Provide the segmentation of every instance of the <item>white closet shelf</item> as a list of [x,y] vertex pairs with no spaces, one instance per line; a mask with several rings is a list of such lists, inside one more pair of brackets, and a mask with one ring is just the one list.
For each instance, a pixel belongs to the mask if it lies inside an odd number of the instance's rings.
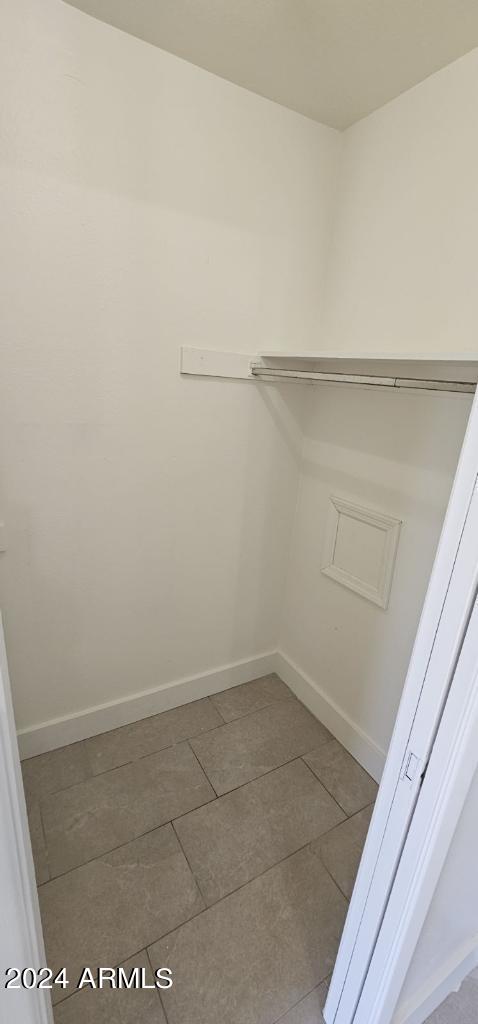
[[447,391],[470,393],[475,391],[478,378],[478,355],[423,355],[351,354],[323,352],[296,352],[263,351],[256,353],[240,353],[182,347],[181,352],[181,373],[195,375],[274,382],[289,380],[307,383],[336,383],[368,386]]

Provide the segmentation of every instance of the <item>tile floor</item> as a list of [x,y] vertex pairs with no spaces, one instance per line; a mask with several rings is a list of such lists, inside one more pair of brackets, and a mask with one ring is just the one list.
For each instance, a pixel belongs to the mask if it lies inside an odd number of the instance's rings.
[[58,990],[54,995],[56,1024],[321,1024],[323,1005],[376,793],[376,784],[276,676],[271,675],[133,724],[22,762],[48,964],[55,971],[64,966],[73,984],[84,966],[144,967],[147,977],[159,966],[172,968],[174,983],[169,991]]

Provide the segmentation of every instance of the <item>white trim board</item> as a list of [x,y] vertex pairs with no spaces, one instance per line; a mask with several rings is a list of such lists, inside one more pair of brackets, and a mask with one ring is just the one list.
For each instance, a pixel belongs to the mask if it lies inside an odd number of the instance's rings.
[[180,352],[180,374],[185,375],[194,375],[253,380],[250,367],[253,354],[192,348],[193,347],[182,346]]
[[380,782],[386,758],[386,752],[325,693],[317,682],[304,672],[283,652],[277,652],[275,663],[275,671],[309,710],[328,728],[333,735],[352,755],[376,781]]
[[18,737],[20,756],[22,760],[142,719],[185,704],[266,675],[276,670],[276,652],[267,652],[255,657],[235,662],[209,672],[171,682],[162,686],[105,703],[68,716],[47,721],[36,726],[19,730]]
[[414,997],[406,1001],[399,1009],[393,1017],[392,1024],[423,1024],[428,1018],[453,992],[457,992],[465,979],[478,965],[478,934],[460,947],[447,961],[430,976]]
[[[383,609],[388,607],[397,550],[402,521],[373,508],[368,508],[340,496],[329,495],[329,510],[323,556],[322,573],[342,585],[352,590]],[[340,536],[341,527],[345,526],[347,520],[360,524],[364,528],[374,529],[381,542],[381,550],[379,564],[374,566],[369,550],[369,568],[372,573],[372,578],[366,578],[356,575],[356,571],[337,561],[337,546]],[[359,538],[355,537],[352,550],[361,547]]]
[[387,754],[326,695],[317,683],[281,652],[274,651],[227,665],[206,673],[173,682],[157,688],[94,707],[78,713],[49,721],[19,731],[18,740],[21,759],[28,758],[174,708],[274,672],[289,686],[294,693],[346,748],[375,780],[379,783]]

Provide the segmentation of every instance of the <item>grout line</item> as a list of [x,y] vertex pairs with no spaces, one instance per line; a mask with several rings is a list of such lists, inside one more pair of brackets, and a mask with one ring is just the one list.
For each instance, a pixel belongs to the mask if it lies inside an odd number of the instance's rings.
[[[129,954],[118,963],[118,965],[125,962],[144,950],[148,953],[148,958],[149,960],[149,955],[148,951],[151,946],[155,945],[172,934],[199,917],[220,904],[230,897],[266,874],[284,863],[299,853],[307,849],[315,839],[320,839],[335,829],[330,829],[328,832],[316,837],[312,840],[308,840],[307,842],[297,849],[288,854],[279,861],[271,865],[268,865],[263,871],[249,879],[236,888],[225,894],[213,903],[208,905],[207,903],[205,907],[168,931],[160,935],[149,942],[148,942],[147,946],[143,947],[136,953]],[[332,880],[343,897],[349,902],[340,889],[340,888],[333,878]],[[47,882],[37,888],[41,888],[49,883]],[[200,893],[202,895],[199,885],[196,883]],[[174,834],[177,835],[175,830],[173,825]],[[75,993],[70,993],[67,998]],[[195,881],[196,881],[194,874],[192,873]],[[60,878],[65,876],[56,876]],[[322,864],[322,859],[320,857],[321,862]],[[336,829],[339,826],[335,826]],[[330,875],[330,872],[326,872]]]
[[316,841],[324,839],[337,829],[346,823],[346,822],[351,819],[345,818],[329,829],[315,837],[309,841],[309,845],[316,842]]
[[[93,775],[89,775],[85,778],[69,785],[58,790],[49,791],[43,794],[39,794],[36,799],[40,804],[44,801],[53,796],[57,796],[61,793],[67,792],[77,786],[79,786],[113,772],[139,763],[164,751],[169,750],[184,743],[188,744],[201,769],[207,780],[216,794],[216,797],[220,797],[241,788],[251,782],[266,775],[292,761],[304,758],[306,754],[313,751],[306,751],[302,754],[296,754],[292,757],[278,764],[259,775],[227,790],[223,793],[218,793],[209,777],[205,768],[202,764],[191,743],[191,740],[196,739],[223,728],[222,724],[221,726],[216,726],[211,729],[177,741],[166,747],[161,747],[157,750],[151,752],[138,758],[133,759],[104,770]],[[243,716],[241,716],[241,719],[249,716],[259,712],[255,711],[254,712],[250,712]],[[236,718],[233,722],[224,723],[226,725],[230,725],[234,722],[241,720]],[[324,785],[320,779],[312,772],[315,778]],[[314,747],[313,750],[319,749],[319,747]],[[261,708],[260,711],[266,710],[265,708]],[[312,771],[309,765],[306,766]],[[176,817],[181,817],[184,815],[179,815]],[[324,743],[329,741],[327,738]],[[282,702],[273,702],[276,703],[284,703]],[[270,707],[273,705],[269,705],[266,707]],[[323,744],[318,745],[322,746]]]
[[[223,725],[219,724],[207,729],[196,732],[189,736],[183,737],[149,752],[124,762],[111,768],[107,768],[92,775],[91,778],[96,778],[120,767],[125,767],[131,764],[137,763],[147,758],[163,751],[168,750],[184,742],[189,743],[189,741],[200,737],[223,727]],[[162,712],[157,715],[149,716],[152,719],[168,712]],[[188,705],[181,705],[176,708],[168,709],[172,711]],[[111,732],[117,732],[116,728],[108,731]],[[209,700],[209,698],[200,698],[200,700]],[[123,726],[119,729],[128,728],[128,726]],[[139,722],[147,721],[149,719],[143,719]],[[139,724],[141,723],[131,723],[131,725]],[[190,704],[200,703],[195,701]],[[107,735],[107,733],[102,733],[101,735]],[[94,736],[89,739],[97,738]]]
[[[74,866],[51,877],[36,887],[40,889],[51,882],[55,881],[56,879],[64,877],[72,872],[77,870],[94,862],[95,861],[100,860],[104,857],[131,843],[136,841],[153,832],[169,824],[172,825],[176,835],[176,830],[174,827],[174,822],[183,818],[189,814],[211,804],[215,803],[232,793],[236,792],[253,782],[258,781],[285,766],[302,760],[302,755],[299,755],[279,765],[278,765],[259,776],[246,782],[241,784],[233,789],[229,790],[223,794],[217,795],[211,799],[206,800],[189,810],[182,813],[153,826],[145,831],[135,835],[114,847],[106,850]],[[320,834],[309,841],[297,850],[292,852],[298,852],[299,849],[303,849],[305,845],[318,839],[328,834],[340,825],[345,823],[345,822],[355,816],[355,814],[349,817],[345,817],[343,821],[334,826],[326,832]],[[199,760],[196,758],[202,771],[205,775],[206,781],[210,782]],[[45,834],[45,842],[47,850],[47,860],[49,852],[48,847],[48,842]],[[282,860],[288,858],[282,858],[281,860],[270,866],[271,867],[282,862]],[[311,772],[315,780],[321,784],[313,772]],[[215,793],[214,786],[210,783],[212,789]],[[360,810],[355,812],[356,814],[360,813]],[[342,811],[338,804],[338,809]],[[112,769],[113,772],[118,769]],[[367,808],[362,808],[361,810],[365,810]],[[254,880],[252,878],[248,880],[250,881]],[[261,877],[259,875],[253,877]],[[194,877],[195,877],[194,872],[192,872]],[[230,892],[236,891],[235,889]],[[310,767],[308,771],[311,771]],[[211,906],[216,904],[210,904]],[[193,752],[196,757],[194,750]],[[286,855],[291,856],[292,854]],[[269,868],[264,869],[268,870]]]
[[169,1018],[166,1009],[166,1007],[161,994],[161,992],[158,988],[158,994],[161,1006],[166,1023],[167,1024],[169,1024]]
[[163,751],[179,745],[184,742],[190,742],[190,740],[199,738],[240,720],[244,719],[274,706],[285,702],[289,700],[294,700],[302,703],[290,690],[290,696],[279,701],[274,701],[264,707],[248,712],[229,722],[225,721],[223,717],[212,702],[209,697],[200,698],[196,701],[189,702],[185,705],[179,705],[166,711],[155,714],[126,725],[114,728],[79,741],[75,741],[60,748],[56,748],[51,751],[45,751],[43,754],[35,755],[31,758],[25,758],[20,764],[35,760],[38,757],[42,757],[48,754],[53,754],[58,750],[64,750],[70,747],[82,745],[85,746],[85,754],[88,767],[91,769],[91,764],[86,746],[89,740],[93,740],[101,736],[107,735],[112,732],[118,732],[131,726],[138,725],[142,722],[148,721],[154,718],[158,718],[162,715],[180,708],[199,703],[203,701],[208,701],[217,712],[222,720],[221,724],[212,727],[174,741],[151,751],[136,758],[132,758],[114,766],[95,773],[90,771],[85,778],[64,787],[46,792],[38,795],[37,799],[41,800],[59,793],[64,792],[91,779],[97,778],[119,768],[127,767],[128,765],[136,763]]
[[185,850],[178,834],[175,827],[174,822],[171,822],[173,830],[180,848],[184,856],[189,869],[197,887],[204,904],[203,910],[207,909],[208,905],[206,899],[202,890],[198,879],[192,867],[187,854]]
[[[38,889],[42,888],[57,879],[62,878],[96,861],[99,861],[120,849],[162,828],[172,824],[175,819],[171,818],[154,825],[141,833],[134,835],[129,839],[90,858],[66,870],[54,875],[49,879],[37,886]],[[213,802],[217,798],[213,797],[203,802],[184,814],[190,813],[194,810],[198,810],[209,803]],[[176,818],[181,817],[185,815],[177,815]],[[48,843],[46,843],[47,847],[48,854]]]
[[[226,894],[212,904],[206,906],[202,909],[168,931],[149,942],[146,946],[143,946],[134,953],[129,954],[113,965],[115,967],[119,966],[129,960],[143,952],[146,952],[147,958],[152,970],[154,972],[149,952],[149,949],[153,946],[167,938],[207,912],[211,910],[242,889],[249,885],[257,879],[262,877],[269,871],[273,870],[293,857],[298,853],[303,851],[308,848],[313,840],[306,843],[298,849],[287,855],[275,864],[270,865],[257,875],[247,881],[230,892]],[[56,1004],[58,1005],[75,995],[78,990],[74,990]],[[314,988],[323,983],[329,975],[328,975],[318,983],[309,991],[313,991]],[[333,878],[332,880],[343,897],[344,895]],[[159,999],[164,1011],[163,999]],[[309,992],[300,997],[302,1000]],[[199,885],[198,888],[202,896]],[[329,834],[324,832],[324,835]],[[329,832],[334,830],[332,828]],[[348,903],[349,901],[344,897]],[[321,836],[316,838],[322,838]],[[166,1010],[165,1013],[167,1018]],[[324,864],[325,871],[326,869]]]
[[[40,801],[49,797],[70,789],[77,785],[79,785],[91,778],[92,776],[86,772],[84,777],[66,786],[63,786],[58,789],[48,790],[44,792],[37,792],[36,799]],[[86,740],[80,740],[64,746],[50,751],[46,751],[42,754],[32,756],[34,757],[24,759],[20,761],[20,765],[23,779],[23,770],[22,766],[34,761],[38,758],[47,756],[51,754],[55,754],[58,750],[65,750],[77,746],[84,746]],[[89,768],[89,760],[85,751],[85,768]]]
[[[188,919],[162,935],[148,944],[151,946],[156,944],[174,933],[202,915],[213,909],[226,900],[269,872],[275,869],[298,854],[311,846],[311,843],[328,835],[333,829],[332,827],[328,832],[309,840],[297,849],[288,854],[275,863],[267,866],[259,873],[229,892],[226,893],[213,903],[209,904],[202,910],[193,915]],[[348,904],[349,902],[348,898],[344,896],[340,888],[331,876],[334,885]],[[312,856],[318,856],[311,851]],[[324,864],[324,869],[330,874],[327,870]],[[336,828],[340,826],[333,826]]]
[[[116,847],[101,854],[54,877],[41,884],[38,888],[41,889],[44,885],[48,885],[52,881],[69,874],[88,864],[100,859],[131,843],[141,838],[170,824],[175,835],[195,883],[199,893],[205,905],[202,909],[192,916],[179,924],[169,931],[150,942],[136,953],[131,954],[121,960],[117,966],[125,962],[125,959],[129,960],[143,952],[146,954],[148,962],[153,970],[149,950],[152,946],[166,938],[186,925],[191,921],[205,913],[207,910],[211,910],[220,903],[247,886],[264,875],[278,867],[297,854],[311,846],[314,841],[323,839],[328,835],[347,821],[350,820],[369,806],[373,806],[374,801],[350,815],[345,817],[343,821],[334,826],[326,832],[320,834],[287,855],[276,862],[267,866],[263,871],[249,879],[236,888],[227,893],[218,900],[211,904],[207,904],[197,878],[189,862],[188,858],[177,833],[174,822],[184,817],[188,814],[200,809],[202,807],[206,806],[210,803],[214,803],[218,798],[220,799],[254,782],[259,780],[269,774],[297,761],[301,761],[305,765],[312,776],[326,791],[334,801],[338,808],[346,815],[345,811],[329,791],[322,781],[304,760],[305,753],[300,755],[296,755],[279,764],[257,776],[253,779],[249,779],[245,782],[219,795],[217,793],[215,798],[207,800],[195,807],[167,821],[153,827],[145,832],[133,837],[125,842],[120,844]],[[97,778],[104,774],[108,774],[108,772],[117,770],[130,764],[134,764],[149,756],[160,753],[162,750],[166,750],[178,745],[181,743],[186,742],[192,751],[202,773],[214,792],[216,791],[208,775],[206,770],[199,759],[191,744],[191,740],[223,728],[223,726],[219,725],[190,737],[175,742],[166,747],[159,748],[159,750],[150,752],[150,754],[144,755],[140,758],[138,758],[121,765],[115,765],[115,767],[96,774],[88,776],[82,782],[88,781],[91,779]],[[273,706],[280,702],[275,702],[262,708],[249,712],[230,722],[224,722],[224,725],[229,725],[248,717]],[[319,850],[319,858],[320,862],[338,890],[348,904],[349,901],[325,864]],[[298,1001],[299,1002],[312,992],[319,985],[323,984],[326,978],[314,985],[310,992],[304,994]],[[48,846],[44,830],[43,816],[40,809],[41,822],[48,856]],[[160,992],[157,988],[158,996],[167,1020],[167,1015]],[[76,993],[77,989],[69,994],[56,1005],[60,1005]],[[71,786],[67,787],[63,790],[53,791],[57,793],[63,792],[81,783],[75,783]],[[209,701],[221,717],[223,717],[212,701]],[[157,715],[147,716],[150,718],[158,717],[165,712],[162,712]],[[298,700],[291,692],[291,697],[284,700],[294,699]],[[83,740],[77,742],[85,745],[87,741]],[[44,794],[45,798],[55,793]],[[210,699],[208,697],[199,699],[203,701]],[[78,744],[74,743],[66,746],[75,746]],[[327,738],[324,742],[328,741],[331,737],[327,736]],[[278,1019],[280,1022],[284,1014]],[[109,732],[118,730],[106,730]],[[41,797],[38,802],[41,803]],[[125,728],[128,726],[118,727]],[[148,720],[144,718],[142,721]],[[310,851],[314,857],[315,855]],[[287,1009],[286,1013],[290,1011]],[[315,718],[317,716],[311,716]]]
[[[256,782],[285,767],[301,760],[301,755],[297,755],[292,758],[264,772],[260,775],[248,780],[233,788],[217,795],[216,800],[205,802],[212,805],[219,802],[242,789]],[[185,817],[190,813],[194,813],[194,807],[189,813],[189,811],[177,816],[173,821],[178,821]],[[319,781],[314,775],[314,781]],[[212,789],[214,787],[211,782]]]
[[[287,765],[300,760],[307,768],[315,780],[319,782],[335,802],[340,810],[346,815],[345,811],[329,791],[322,781],[305,761],[304,758],[306,754],[313,751],[307,751],[302,754],[297,754],[283,761],[257,776],[227,790],[224,793],[218,794],[215,788],[199,758],[191,744],[191,740],[198,737],[223,728],[223,726],[221,725],[197,734],[191,737],[177,741],[167,747],[163,747],[139,758],[133,760],[106,770],[95,775],[90,776],[63,789],[44,794],[43,797],[38,797],[38,802],[40,805],[40,813],[45,844],[48,845],[47,842],[44,828],[43,817],[41,811],[41,805],[42,799],[46,799],[51,796],[57,795],[61,792],[66,792],[76,786],[84,784],[84,783],[121,769],[140,762],[148,757],[161,753],[162,751],[169,750],[176,746],[178,746],[182,743],[186,743],[188,745],[194,756],[202,773],[216,795],[216,797],[211,800],[207,800],[200,804],[181,814],[155,825],[143,832],[136,835],[122,843],[98,855],[71,868],[66,871],[54,876],[43,883],[37,888],[39,888],[51,881],[55,880],[56,878],[63,877],[73,871],[105,856],[136,840],[141,838],[150,833],[168,824],[173,824],[174,821],[178,820],[208,804],[214,802],[215,799],[221,799],[231,793],[235,792],[251,783],[259,780]],[[235,719],[231,722],[225,722],[224,725],[229,725],[248,717],[261,711],[264,711],[272,706],[283,703],[289,700],[289,699],[298,700],[291,692],[291,698],[285,698],[284,701],[275,701],[263,708],[249,712],[239,718]],[[348,820],[361,810],[365,810],[365,807],[360,809],[352,815],[346,817],[344,820]],[[330,740],[328,736],[324,740],[324,744],[319,744],[320,747]],[[162,712],[155,716],[149,716],[150,718],[155,717],[160,717],[160,715],[167,712]],[[209,700],[209,696],[205,698],[200,698],[201,701]],[[85,744],[85,740],[81,741],[76,741],[80,744]],[[68,746],[76,746],[78,743],[75,743]],[[319,749],[318,747],[314,747],[313,750]],[[127,728],[127,725],[119,728]],[[190,703],[200,703],[198,701]],[[320,835],[325,835],[328,833],[323,833]],[[144,719],[140,721],[145,721],[148,719]],[[118,730],[109,730],[113,732]],[[241,686],[245,684],[237,684]],[[62,750],[66,748],[58,748]],[[39,757],[43,755],[35,755]],[[371,805],[369,803],[366,807]],[[317,716],[311,716],[315,718]],[[276,862],[281,863],[282,861]],[[315,838],[320,838],[320,836]],[[303,847],[298,848],[302,849]]]
[[[214,695],[210,695],[209,699],[211,703],[215,709],[218,713],[224,724],[228,724],[227,721],[221,711],[219,707],[217,707],[213,699]],[[220,693],[223,693],[227,691],[225,691],[220,691]],[[232,690],[235,688],[233,687],[230,689]],[[238,684],[241,685],[245,685],[243,684]]]
[[[345,822],[342,822],[318,836],[314,837],[314,839],[308,841],[296,850],[282,858],[281,860],[265,868],[263,871],[249,879],[236,888],[227,893],[218,900],[213,903],[208,905],[205,900],[196,877],[192,871],[185,853],[184,855],[201,896],[206,904],[205,907],[170,930],[154,939],[135,953],[130,954],[113,966],[118,966],[142,952],[145,951],[149,962],[152,966],[149,952],[149,948],[171,935],[175,932],[178,931],[192,921],[204,914],[209,910],[211,910],[242,889],[251,884],[257,879],[262,877],[268,872],[273,870],[304,850],[311,847],[311,844],[317,840],[324,838]],[[324,863],[321,855],[319,852],[319,859],[321,864],[333,883],[347,903],[348,906],[350,901],[344,893]],[[183,849],[174,827],[174,823],[172,821],[171,823],[174,833],[178,840],[181,850]],[[58,1002],[64,1002],[73,995],[74,995],[76,990]],[[317,987],[325,981],[327,977],[318,982],[310,991]],[[160,1001],[167,1018],[167,1016],[161,996]],[[310,992],[304,994],[299,1001],[307,996]],[[313,853],[311,849],[311,856],[317,856],[317,854]],[[275,1023],[279,1024],[281,1018]],[[42,884],[47,885],[48,881]],[[351,820],[349,819],[344,819],[344,821]],[[300,760],[300,758],[296,758],[295,760]],[[59,878],[63,876],[55,876]],[[119,846],[115,849],[121,848]],[[371,804],[366,806],[372,806]],[[70,870],[76,870],[75,868]],[[360,813],[360,811],[355,813]],[[68,872],[64,874],[70,873]]]
[[[38,805],[41,828],[42,832],[43,842],[48,873],[49,878],[45,881],[51,880],[52,874],[51,876],[50,853],[46,836],[46,832],[43,817],[42,809],[41,805],[41,801],[38,801]],[[33,847],[32,852],[33,854]]]
[[[344,893],[341,887],[324,861],[320,848],[318,854],[312,851],[314,856],[318,856],[324,868],[348,904],[350,904],[351,898]],[[369,807],[374,805],[374,801],[372,803],[361,809],[335,826],[327,832],[317,837],[317,841],[324,839],[346,822],[350,821]],[[360,858],[361,860],[365,843],[367,837],[365,837],[364,843],[362,849]],[[354,886],[357,877],[358,867],[354,880]],[[315,843],[315,840],[310,841]]]
[[137,835],[132,839],[120,844],[77,865],[57,874],[37,887],[40,890],[51,883],[65,877],[73,872],[80,870],[92,863],[99,861],[127,845],[148,835],[172,823],[166,822]]
[[300,759],[308,769],[314,778],[323,788],[333,801],[337,807],[345,816],[344,820],[346,820],[350,817],[334,795],[328,788],[322,780],[305,760],[305,755],[301,755]]
[[[105,729],[101,732],[82,739],[73,741],[70,743],[36,754],[27,757],[21,758],[21,764],[30,762],[50,754],[76,746],[85,746],[86,760],[89,762],[86,746],[89,740],[96,739],[111,732],[118,732],[122,730],[149,720],[153,718],[158,718],[165,714],[183,707],[188,707],[197,704],[206,702],[212,704],[214,710],[218,713],[224,724],[229,724],[214,703],[212,698],[219,695],[233,690],[245,685],[252,683],[258,682],[264,678],[264,676],[260,676],[242,683],[235,684],[234,686],[213,694],[209,694],[192,701],[188,701],[183,704],[176,705],[161,712],[155,712],[129,723],[109,729]],[[281,678],[275,670],[270,673],[266,673],[266,676],[272,675],[276,675],[279,680],[290,691],[290,697],[283,698],[284,700],[293,699],[299,700],[289,686]],[[254,711],[246,712],[245,715],[238,717],[246,717],[258,710],[264,710],[260,708]],[[269,707],[273,704],[279,702],[275,700],[265,706]],[[215,726],[205,732],[211,731],[215,728],[219,728],[221,726]],[[190,737],[185,737],[188,739],[202,734],[200,733]],[[171,746],[176,744],[168,744]]]
[[302,755],[302,759],[314,776],[320,783],[342,812],[345,816],[344,820],[347,820],[354,815],[357,811],[352,812],[352,814],[349,814],[339,801],[337,797],[333,794],[324,781],[320,777],[305,760],[306,755]]
[[[322,839],[330,835],[334,831],[344,825],[355,817],[360,814],[369,807],[374,807],[374,800],[372,802],[359,810],[349,817],[346,817],[339,823],[320,835],[315,838],[318,839]],[[315,839],[314,839],[309,842],[315,842]]]
[[[257,714],[292,701],[299,703],[315,718],[316,718],[302,702],[296,696],[291,690],[290,692],[290,696],[278,699],[271,700],[270,702],[260,707],[257,707],[238,715],[231,719],[226,720],[221,713],[225,725],[229,726]],[[217,726],[207,732],[214,731],[214,728],[218,729],[223,727],[221,726]]]
[[310,844],[307,843],[299,849],[288,855],[276,864],[270,865],[257,875],[242,884],[230,892],[225,894],[213,903],[207,906],[202,910],[155,940],[149,945],[153,945],[171,935],[200,916],[215,908],[232,896],[263,876],[269,871],[277,867],[291,857],[305,849]]
[[82,746],[85,742],[84,738],[80,740],[73,741],[68,744],[64,744],[60,747],[53,748],[52,750],[46,751],[26,757],[20,759],[20,765],[25,764],[38,759],[38,758],[45,757],[46,755],[55,753],[58,751],[77,746]]
[[[274,672],[262,677],[239,684],[226,690],[220,691],[216,694],[209,695],[209,699],[225,724],[228,725],[234,722],[263,710],[292,699],[296,700],[298,699],[289,686],[280,678],[276,672]],[[227,719],[219,706],[216,705],[214,698],[232,692],[239,687],[248,686],[257,682],[260,682],[263,678],[267,678],[267,675],[276,675],[279,681],[286,687],[289,692],[287,696],[272,699],[261,706],[237,715],[231,719]]]
[[[162,998],[160,989],[156,987],[157,996],[167,1024],[169,1019],[168,1018],[164,1004]],[[148,947],[144,947],[145,955],[153,976],[153,980],[155,978],[154,969],[149,952]],[[173,983],[174,985],[174,978]]]
[[[271,769],[262,776],[258,776],[257,779],[253,779],[219,796],[217,795],[190,809],[172,818],[155,825],[145,831],[135,835],[114,847],[106,850],[66,870],[54,875],[36,887],[39,889],[58,878],[64,877],[72,872],[90,864],[120,849],[169,824],[174,826],[174,821],[178,820],[199,809],[210,804],[214,803],[230,793],[235,792],[252,782],[258,779],[270,774],[286,764],[293,763],[293,761],[300,760],[299,756],[290,761]],[[209,783],[209,780],[199,761],[198,761],[200,768]],[[45,835],[45,842],[48,855],[48,843]],[[211,787],[215,793],[214,787],[210,783]],[[113,772],[118,769],[112,769]],[[194,750],[193,753],[196,757]],[[176,830],[174,829],[175,835]]]
[[[260,772],[262,773],[258,775],[246,780],[247,781],[241,783],[226,790],[222,793],[218,793],[217,795],[219,799],[224,796],[226,796],[230,793],[234,792],[246,785],[270,774],[274,771],[282,767],[295,761],[303,759],[303,754],[296,753],[292,756],[287,758],[287,759],[276,764],[271,768],[266,771]],[[203,766],[201,762],[200,763],[203,770],[207,775],[206,769]],[[320,782],[313,772],[315,780]],[[318,749],[317,747],[313,749]],[[339,809],[343,810],[342,808]],[[208,777],[209,780],[209,776]]]
[[39,802],[44,801],[53,796],[57,796],[61,793],[67,792],[76,787],[119,770],[125,768],[138,764],[150,757],[152,757],[185,743],[189,744],[189,740],[204,735],[208,732],[214,731],[215,728],[222,728],[217,726],[202,733],[195,734],[194,736],[178,740],[168,745],[140,756],[105,769],[95,774],[88,775],[83,779],[57,790],[49,791],[37,797]]
[[[205,768],[202,764],[191,743],[188,739],[187,742],[194,757],[202,773],[214,792],[216,800],[220,795],[217,791],[207,773]],[[176,818],[182,817],[185,815],[177,815]]]
[[[318,749],[322,749],[322,744],[320,748],[316,747],[300,756],[314,776],[321,784],[327,792],[333,799],[346,816],[347,820],[352,817],[361,810],[363,810],[370,805],[370,801],[350,814],[347,811],[342,805],[337,797],[331,791],[324,780],[320,776],[305,759],[309,755],[314,753]],[[366,771],[346,749],[339,741],[332,737],[332,742],[339,744],[340,746],[377,787],[378,792],[378,785]]]
[[[325,863],[322,856],[322,852],[319,850],[318,854],[311,851],[313,856],[318,856],[319,860],[325,871],[338,890],[341,895],[345,900],[347,904],[347,911],[350,903],[350,898],[344,893],[341,887],[337,881],[333,876],[327,865]],[[345,921],[344,924],[345,927]],[[343,927],[342,930],[343,933]]]
[[[128,961],[144,953],[148,964],[154,976],[154,971],[152,966],[147,947],[143,946],[138,950],[113,964],[109,964],[97,965],[100,966],[109,966],[117,969]],[[63,998],[55,1002],[53,1009],[62,1005],[82,990],[75,988]],[[125,989],[111,989],[111,988],[106,991],[128,991]],[[160,990],[156,989],[158,996]],[[94,991],[102,991],[101,989],[97,989]],[[95,977],[94,972],[92,977]]]
[[[348,814],[348,813],[324,782],[313,770],[309,765],[307,765],[314,775],[314,776],[321,784],[325,790],[345,816],[344,820],[348,820],[355,812],[352,814]],[[308,763],[304,761],[305,765]]]
[[332,973],[328,973],[322,980],[318,982],[309,990],[302,996],[279,1017],[271,1024],[279,1024],[284,1018],[287,1015],[312,993],[323,985],[332,977]]

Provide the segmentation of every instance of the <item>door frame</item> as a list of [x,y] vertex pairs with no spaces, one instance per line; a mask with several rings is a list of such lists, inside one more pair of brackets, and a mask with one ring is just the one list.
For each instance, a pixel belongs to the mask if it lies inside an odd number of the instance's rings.
[[6,990],[3,971],[8,967],[32,967],[37,969],[46,966],[46,961],[25,801],[21,773],[1,615],[0,613],[0,818],[2,825],[0,832],[0,904],[2,908],[2,927],[0,933],[0,961],[2,972],[0,979],[0,1019],[20,1024],[54,1024],[50,996],[48,990]]
[[[391,895],[412,821],[419,813],[414,827],[419,827],[422,810],[418,803],[424,773],[429,763],[471,615],[478,582],[478,493],[476,487],[478,472],[478,398],[476,394],[472,407],[434,565],[432,571],[376,804],[337,957],[324,1013],[326,1024],[362,1024],[360,1006]],[[403,964],[414,952],[407,945],[394,944],[394,958],[387,968],[398,977]],[[390,1024],[394,1006],[388,1015],[376,1017],[382,1024]],[[415,757],[415,771],[406,773],[410,755]],[[373,1024],[371,1015],[365,1022]]]
[[393,1016],[406,975],[472,782],[478,765],[478,598],[475,598],[474,607],[450,691],[441,720],[424,781],[410,827],[364,986],[354,1018],[354,1024],[389,1024]]

